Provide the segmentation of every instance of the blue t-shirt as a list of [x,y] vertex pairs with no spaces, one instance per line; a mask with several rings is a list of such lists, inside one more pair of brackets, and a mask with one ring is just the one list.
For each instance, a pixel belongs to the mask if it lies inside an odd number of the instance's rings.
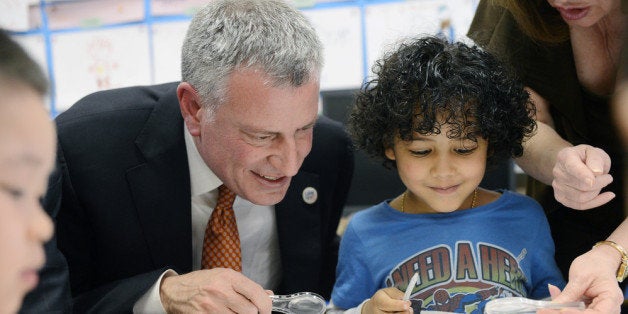
[[447,213],[425,214],[407,214],[391,208],[387,201],[357,213],[351,219],[342,237],[335,283],[332,294],[332,300],[335,306],[345,309],[355,307],[382,288],[394,286],[404,291],[415,271],[419,273],[419,279],[410,298],[424,310],[475,313],[481,313],[486,302],[497,297],[518,296],[539,299],[549,296],[547,283],[563,288],[565,283],[554,261],[554,246],[545,214],[539,204],[529,197],[508,191],[502,191],[502,195],[494,202],[474,208]]

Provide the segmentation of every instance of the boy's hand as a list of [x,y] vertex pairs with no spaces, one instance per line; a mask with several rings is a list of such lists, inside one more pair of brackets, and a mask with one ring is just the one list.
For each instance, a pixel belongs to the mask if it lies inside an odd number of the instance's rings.
[[381,313],[388,313],[392,312],[401,313],[413,313],[410,300],[402,300],[405,293],[394,287],[389,287],[377,291],[370,300],[365,303],[362,308],[362,314]]

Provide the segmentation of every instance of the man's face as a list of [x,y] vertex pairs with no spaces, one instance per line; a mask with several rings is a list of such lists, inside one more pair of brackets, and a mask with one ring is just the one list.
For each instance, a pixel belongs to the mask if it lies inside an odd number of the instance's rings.
[[214,114],[203,108],[198,113],[200,135],[194,137],[196,145],[202,157],[211,170],[234,192],[252,202],[261,205],[273,205],[282,200],[289,186],[292,176],[296,175],[305,158],[310,151],[312,143],[313,127],[317,118],[319,85],[318,81],[310,82],[297,88],[290,86],[272,86],[269,79],[264,73],[250,69],[241,69],[231,75],[228,82],[225,102],[216,108]]

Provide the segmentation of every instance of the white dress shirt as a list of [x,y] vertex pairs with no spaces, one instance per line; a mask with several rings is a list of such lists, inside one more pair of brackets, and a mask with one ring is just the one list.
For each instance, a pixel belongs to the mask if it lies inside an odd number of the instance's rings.
[[[281,265],[278,242],[274,206],[264,206],[256,205],[237,195],[233,205],[241,245],[242,273],[246,276],[266,289],[275,289],[281,278]],[[197,149],[192,137],[184,125],[185,141],[190,174],[191,192],[191,207],[192,229],[193,270],[200,270],[203,242],[208,220],[217,202],[218,194],[218,188],[222,183],[218,177],[207,167]],[[157,281],[136,303],[133,309],[134,313],[165,313],[159,295],[160,280],[165,276],[177,275],[173,270],[167,270]]]

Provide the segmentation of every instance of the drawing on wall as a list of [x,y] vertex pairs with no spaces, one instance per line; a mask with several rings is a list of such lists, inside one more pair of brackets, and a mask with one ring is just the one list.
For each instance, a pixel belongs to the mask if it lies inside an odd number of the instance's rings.
[[88,72],[92,74],[95,81],[96,86],[98,90],[108,89],[112,87],[111,82],[111,76],[118,67],[119,65],[117,61],[112,56],[113,50],[112,43],[106,38],[100,37],[96,37],[87,43],[87,54],[89,58],[88,63],[89,63]]
[[83,96],[95,91],[106,89],[151,83],[150,75],[151,71],[146,27],[142,25],[95,30],[54,34],[52,38],[52,53],[55,72],[54,76],[56,84],[56,109],[62,112]]

